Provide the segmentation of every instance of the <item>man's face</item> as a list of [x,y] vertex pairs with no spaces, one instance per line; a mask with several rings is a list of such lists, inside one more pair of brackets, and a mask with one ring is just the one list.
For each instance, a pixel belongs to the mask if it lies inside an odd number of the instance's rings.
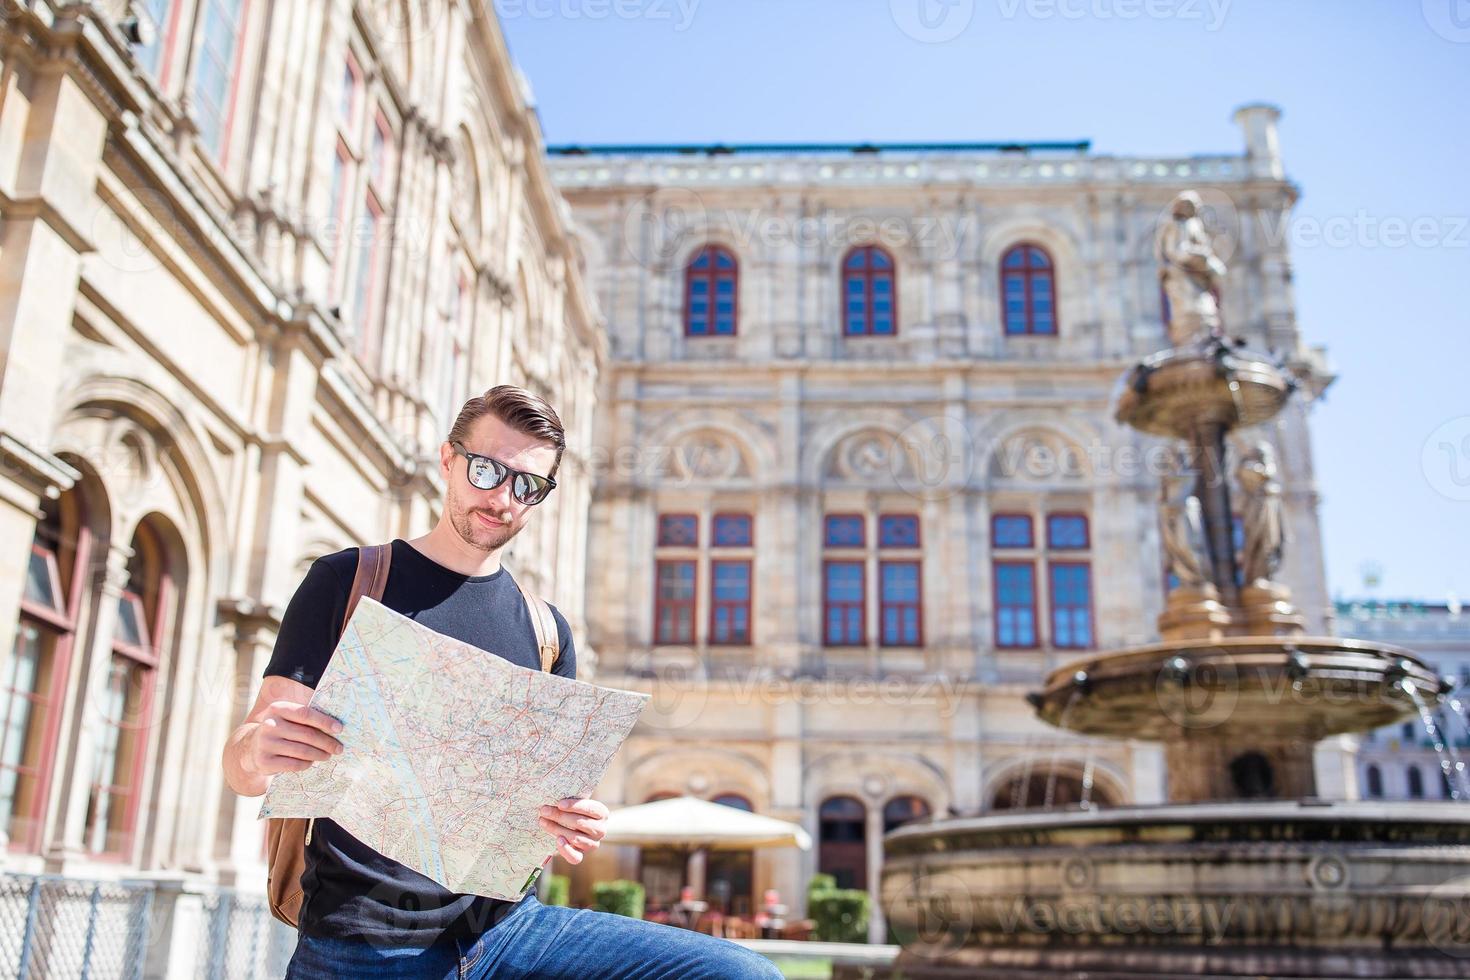
[[[487,553],[503,546],[525,526],[534,508],[515,499],[511,492],[513,479],[509,478],[491,490],[482,490],[469,483],[465,472],[469,462],[446,442],[441,447],[441,472],[447,483],[445,511],[452,526],[467,544]],[[556,449],[545,442],[516,431],[494,416],[485,416],[476,422],[462,444],[467,451],[494,458],[512,468],[544,476],[548,475],[556,457]]]

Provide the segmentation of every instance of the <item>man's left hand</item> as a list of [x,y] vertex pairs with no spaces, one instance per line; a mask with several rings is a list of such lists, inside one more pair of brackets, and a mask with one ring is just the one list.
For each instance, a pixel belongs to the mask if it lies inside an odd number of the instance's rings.
[[590,799],[565,799],[556,804],[543,805],[540,809],[539,820],[541,828],[556,837],[558,854],[572,865],[579,864],[585,856],[598,848],[605,835],[609,810],[603,803]]

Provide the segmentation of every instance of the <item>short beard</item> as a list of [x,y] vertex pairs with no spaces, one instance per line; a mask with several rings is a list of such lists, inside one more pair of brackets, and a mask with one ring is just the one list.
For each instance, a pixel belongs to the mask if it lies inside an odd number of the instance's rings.
[[472,509],[461,509],[457,499],[450,499],[450,523],[462,539],[473,548],[488,553],[498,550],[511,540],[521,529],[523,525],[518,523],[506,524],[494,529],[487,528],[476,519]]

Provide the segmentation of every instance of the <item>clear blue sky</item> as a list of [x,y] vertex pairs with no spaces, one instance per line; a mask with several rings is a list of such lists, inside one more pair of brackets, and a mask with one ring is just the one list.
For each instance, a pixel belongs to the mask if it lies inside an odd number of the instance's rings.
[[[1282,107],[1281,142],[1288,174],[1303,188],[1293,240],[1299,322],[1308,342],[1325,344],[1341,377],[1313,412],[1330,588],[1335,595],[1470,599],[1470,168],[1470,0],[496,0],[513,55],[532,82],[548,142],[829,141],[1091,139],[1096,152],[1131,154],[1240,152],[1241,138],[1229,115],[1241,103],[1266,100]],[[1382,565],[1382,584],[1366,594],[1361,570],[1368,561]]]

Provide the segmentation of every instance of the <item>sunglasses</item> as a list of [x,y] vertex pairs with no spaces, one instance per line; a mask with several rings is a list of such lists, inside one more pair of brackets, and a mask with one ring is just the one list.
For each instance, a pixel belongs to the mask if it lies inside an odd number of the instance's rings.
[[456,454],[466,457],[467,462],[466,477],[472,486],[484,490],[490,490],[499,486],[509,477],[513,477],[511,492],[515,499],[525,505],[536,505],[543,501],[556,486],[556,482],[550,478],[514,469],[491,457],[467,451],[461,443],[454,441],[451,445]]

